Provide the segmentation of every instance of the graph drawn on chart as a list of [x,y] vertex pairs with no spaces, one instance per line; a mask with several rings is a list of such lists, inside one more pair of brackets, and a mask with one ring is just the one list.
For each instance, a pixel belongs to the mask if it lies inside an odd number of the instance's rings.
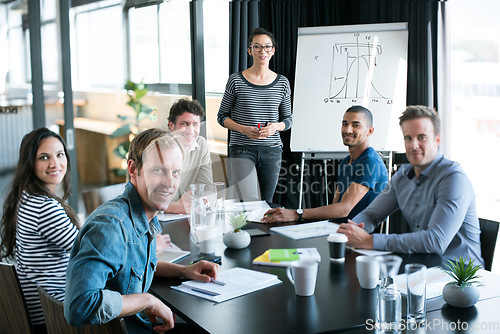
[[[377,70],[382,71],[382,69],[377,67],[380,57],[383,57],[383,47],[377,43],[378,38],[370,35],[363,36],[359,33],[354,33],[355,41],[351,42],[335,43],[332,47],[332,52],[331,71],[328,96],[324,100],[325,103],[339,101],[344,99],[355,100],[363,98],[368,98],[373,102],[379,102],[379,98],[390,105],[392,101],[383,91],[383,87],[377,87],[377,84],[373,80]],[[380,76],[384,73],[376,73]]]

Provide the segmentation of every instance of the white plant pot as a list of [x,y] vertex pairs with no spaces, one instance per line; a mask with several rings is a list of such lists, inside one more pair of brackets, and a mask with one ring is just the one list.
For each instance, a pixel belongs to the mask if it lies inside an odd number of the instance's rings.
[[480,295],[478,287],[473,285],[469,285],[462,289],[462,288],[454,283],[448,283],[443,289],[443,297],[446,302],[451,306],[461,308],[468,308],[474,306],[479,299],[479,295]]
[[241,249],[246,247],[250,244],[251,238],[248,232],[243,230],[241,230],[238,232],[230,231],[223,236],[223,241],[225,245],[229,248],[236,249]]

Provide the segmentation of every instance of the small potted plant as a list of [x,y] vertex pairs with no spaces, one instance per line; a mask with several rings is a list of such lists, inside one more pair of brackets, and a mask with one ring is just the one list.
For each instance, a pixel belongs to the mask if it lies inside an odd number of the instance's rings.
[[479,298],[479,289],[475,284],[480,276],[477,272],[481,267],[481,265],[474,265],[474,260],[469,260],[466,264],[466,260],[460,257],[454,261],[448,260],[448,263],[443,263],[442,269],[453,278],[453,281],[445,285],[443,292],[443,298],[449,305],[460,308],[467,308],[475,305]]
[[247,224],[247,218],[248,214],[243,211],[241,211],[234,214],[229,217],[229,222],[232,228],[232,230],[228,232],[224,235],[223,240],[224,244],[229,248],[236,249],[241,249],[246,247],[250,244],[251,238],[247,231],[241,229]]

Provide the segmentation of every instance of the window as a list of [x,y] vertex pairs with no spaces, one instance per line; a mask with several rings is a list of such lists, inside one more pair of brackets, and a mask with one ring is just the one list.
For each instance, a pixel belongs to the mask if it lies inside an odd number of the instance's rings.
[[166,2],[160,5],[159,22],[160,70],[160,83],[173,83],[188,84],[192,82],[191,71],[191,48],[190,25],[190,17],[189,2],[185,1],[174,1],[170,2]]
[[449,3],[450,14],[451,48],[451,101],[450,134],[450,158],[457,161],[462,165],[473,184],[477,198],[478,215],[483,218],[500,220],[500,176],[500,155],[497,150],[500,145],[500,27],[498,23],[497,14],[500,10],[500,3],[496,0],[455,0]]
[[205,73],[206,93],[224,93],[226,83],[229,75],[229,2],[225,0],[204,1],[204,21]]
[[125,82],[125,68],[124,64],[125,56],[125,49],[123,45],[122,10],[119,2],[113,1],[93,4],[86,6],[78,7],[74,10],[74,24],[75,30],[72,43],[72,63],[75,87],[79,89],[98,88],[104,88],[121,89]]
[[147,83],[159,83],[159,58],[158,31],[158,19],[157,17],[158,5],[146,6],[148,7],[132,8],[129,11],[129,16],[130,34],[129,38],[130,44],[130,76],[132,81],[136,82],[143,81]]

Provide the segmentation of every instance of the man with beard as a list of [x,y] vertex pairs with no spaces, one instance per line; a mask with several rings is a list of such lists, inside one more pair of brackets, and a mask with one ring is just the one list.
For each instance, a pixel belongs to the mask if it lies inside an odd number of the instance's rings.
[[361,106],[353,106],[346,111],[343,117],[341,131],[343,142],[348,148],[349,154],[340,163],[338,172],[334,198],[332,204],[316,208],[295,210],[279,208],[272,209],[266,212],[261,221],[269,223],[293,221],[330,219],[339,222],[344,222],[353,217],[367,207],[376,196],[383,190],[388,178],[387,169],[380,156],[369,144],[369,137],[374,133],[372,113],[367,109]]

